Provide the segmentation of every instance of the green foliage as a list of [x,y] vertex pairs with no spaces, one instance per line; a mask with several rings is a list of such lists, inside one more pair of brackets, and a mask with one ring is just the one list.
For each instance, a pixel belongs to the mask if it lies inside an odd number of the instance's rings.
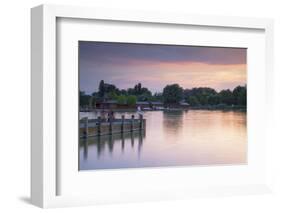
[[127,90],[123,89],[121,91],[120,89],[120,94],[123,95],[128,95]]
[[187,102],[191,105],[193,106],[216,105],[235,105],[246,106],[246,87],[238,86],[233,91],[229,90],[223,90],[218,93],[214,90],[215,89],[205,87],[189,89],[185,89],[184,92],[184,97]]
[[156,102],[154,101],[163,102],[163,98],[162,93],[155,93],[155,94],[149,97],[146,97],[146,99],[140,99],[138,96],[138,100],[141,101]]
[[137,96],[130,95],[128,96],[122,95],[119,96],[118,95],[116,99],[118,104],[122,105],[129,104],[127,105],[132,106],[136,105],[137,98],[135,97]]
[[227,90],[223,90],[219,93],[221,101],[221,103],[228,105],[231,105],[235,103],[235,101],[232,93],[228,88]]
[[202,95],[198,96],[197,97],[201,105],[208,105],[208,96],[209,98],[208,94],[200,94]]
[[128,88],[127,93],[129,95],[134,95],[138,98],[136,99],[140,101],[145,101],[149,100],[149,97],[150,99],[152,95],[151,91],[148,90],[148,88],[142,87],[141,83],[139,83],[135,85],[134,88]]
[[176,104],[180,102],[182,100],[183,96],[183,89],[177,84],[173,84],[171,85],[167,85],[163,90],[163,99],[165,104]]
[[121,95],[117,97],[117,103],[120,104],[126,104],[127,103],[127,99],[126,96],[122,95]]
[[86,95],[84,91],[80,91],[79,94],[79,98],[80,106],[83,106],[84,107],[89,105],[89,103],[91,96],[90,95]]
[[151,91],[148,90],[148,88],[142,87],[141,83],[136,84],[133,88],[128,88],[127,90],[123,90],[125,89],[119,90],[115,85],[109,84],[104,82],[104,80],[101,80],[99,84],[98,92],[92,94],[95,96],[97,95],[99,101],[110,100],[117,100],[118,96],[122,95],[127,97],[128,96],[134,96],[136,97],[138,101],[149,101],[151,98],[152,100],[152,95]]
[[105,85],[104,80],[101,80],[99,84],[99,89],[98,93],[99,97],[104,98],[105,94]]
[[193,95],[189,96],[186,98],[186,102],[190,104],[192,106],[196,106],[200,104],[200,103],[197,98],[196,96],[191,96]]
[[219,95],[217,94],[212,95],[208,96],[208,104],[211,105],[217,105],[221,103],[221,99]]
[[246,87],[238,86],[233,90],[233,95],[235,102],[236,105],[240,105],[245,106],[247,103],[247,91]]
[[156,93],[152,95],[151,91],[147,88],[143,87],[141,83],[136,84],[133,88],[124,89],[120,90],[114,85],[106,83],[102,79],[99,84],[99,87],[97,92],[92,93],[92,95],[87,95],[84,91],[80,91],[79,95],[80,101],[80,106],[86,107],[90,107],[94,108],[96,105],[96,103],[102,102],[106,100],[117,100],[117,104],[127,104],[131,106],[135,106],[137,101],[146,101],[150,102],[157,101],[164,102],[164,104],[179,104],[180,101],[184,100],[192,106],[233,106],[231,105],[240,106],[246,106],[247,102],[247,86],[238,86],[232,91],[228,89],[217,92],[214,89],[206,87],[202,87],[183,90],[178,84],[174,84],[168,85],[164,88],[162,93]]
[[[184,91],[184,96],[186,101],[190,104],[194,106],[201,105],[208,105],[210,104],[210,100],[212,103],[213,96],[217,94],[217,93],[214,89],[206,87],[198,87],[200,88],[186,89]],[[191,99],[190,101],[190,97],[192,97]],[[211,97],[211,100],[210,99]]]
[[163,94],[161,93],[156,93],[152,96],[156,99],[154,100],[162,101],[163,99]]
[[97,98],[94,96],[90,96],[89,101],[89,106],[94,109],[95,107],[96,109]]
[[141,83],[137,83],[139,84],[135,85],[134,89],[134,93],[137,95],[140,95],[142,92],[142,88]]
[[104,80],[101,80],[99,84],[98,97],[102,100],[110,98],[117,98],[117,94],[118,95],[120,94],[120,90],[114,85],[105,83]]
[[131,95],[127,97],[127,104],[130,106],[135,106],[136,104],[137,99],[136,96],[132,95]]
[[115,91],[112,91],[108,93],[108,98],[112,100],[117,100],[118,96]]

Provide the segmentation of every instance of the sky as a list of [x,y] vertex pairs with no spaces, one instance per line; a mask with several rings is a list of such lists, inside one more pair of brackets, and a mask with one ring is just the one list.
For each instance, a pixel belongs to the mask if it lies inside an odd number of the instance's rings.
[[183,88],[206,87],[211,87],[218,91],[225,89],[232,89],[239,85],[245,85],[247,73],[246,68],[247,49],[243,48],[206,47],[194,46],[172,45],[146,44],[123,43],[105,42],[79,41],[79,66],[80,90],[90,94],[97,91],[101,79],[108,83],[113,84],[121,89],[133,88],[139,82],[144,86],[154,93],[161,92],[166,85],[177,83]]

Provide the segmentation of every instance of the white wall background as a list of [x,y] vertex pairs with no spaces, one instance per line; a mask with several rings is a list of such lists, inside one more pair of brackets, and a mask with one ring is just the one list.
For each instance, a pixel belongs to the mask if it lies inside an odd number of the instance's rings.
[[[172,0],[168,1],[160,0],[143,0],[139,1],[129,0],[82,0],[78,1],[70,0],[43,1],[33,0],[7,0],[1,2],[0,15],[1,30],[0,35],[0,56],[1,74],[0,81],[1,101],[0,108],[1,130],[2,135],[0,153],[0,212],[36,212],[41,210],[29,204],[30,172],[30,92],[30,8],[43,3],[68,4],[73,5],[107,7],[115,8],[180,12],[195,14],[208,14],[275,18],[275,24],[275,91],[276,127],[281,119],[281,94],[281,64],[278,60],[281,56],[281,6],[278,0],[201,0]],[[88,212],[120,212],[124,213],[139,212],[218,212],[281,212],[281,166],[277,163],[281,161],[281,141],[275,141],[272,145],[272,167],[276,169],[274,180],[275,180],[274,194],[269,195],[231,197],[204,199],[195,199],[180,201],[159,202],[153,203],[123,204],[115,205],[73,208],[66,211],[73,212],[79,211]],[[66,209],[46,210],[58,213]],[[276,133],[281,133],[276,128]]]

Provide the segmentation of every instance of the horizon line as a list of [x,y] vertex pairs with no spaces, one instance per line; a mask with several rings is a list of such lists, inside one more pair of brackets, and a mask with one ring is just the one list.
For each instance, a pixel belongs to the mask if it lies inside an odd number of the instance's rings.
[[[243,84],[245,85],[240,85],[240,84],[234,87],[233,89],[227,88],[219,90],[216,89],[211,87],[206,86],[202,86],[189,88],[185,88],[181,87],[181,85],[177,84],[182,88],[184,89],[182,90],[187,90],[187,89],[191,90],[197,88],[209,88],[214,90],[218,93],[224,90],[228,90],[233,91],[236,87],[240,86],[243,87],[247,87],[247,83]],[[163,87],[162,91],[158,92],[159,91],[153,92],[149,89],[150,88],[144,86],[144,87],[142,85],[142,89],[143,88],[147,88],[152,94],[153,95],[157,93],[163,93]],[[87,92],[80,89],[80,84],[79,86],[79,92],[85,92],[85,94],[88,95],[92,95],[92,93],[97,92],[99,91],[94,91],[89,94],[90,93],[86,93]],[[117,89],[122,90],[126,90],[126,91],[131,88],[133,89],[135,87],[130,87],[126,89],[121,89],[117,87],[116,87]],[[176,84],[178,83],[174,83],[172,84],[168,84],[165,86]],[[137,82],[139,83],[135,84],[136,85],[141,82]],[[114,84],[109,84],[112,85]]]

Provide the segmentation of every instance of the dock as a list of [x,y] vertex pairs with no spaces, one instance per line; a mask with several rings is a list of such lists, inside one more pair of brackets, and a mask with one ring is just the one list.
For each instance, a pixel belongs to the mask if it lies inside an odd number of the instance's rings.
[[116,134],[139,131],[144,131],[146,127],[146,121],[147,120],[143,119],[143,115],[140,114],[138,119],[137,120],[133,114],[130,118],[126,118],[124,117],[126,116],[122,115],[121,119],[110,119],[106,121],[101,119],[101,116],[96,119],[88,119],[88,117],[85,117],[79,120],[79,136],[80,138],[84,138],[98,136],[109,135]]

